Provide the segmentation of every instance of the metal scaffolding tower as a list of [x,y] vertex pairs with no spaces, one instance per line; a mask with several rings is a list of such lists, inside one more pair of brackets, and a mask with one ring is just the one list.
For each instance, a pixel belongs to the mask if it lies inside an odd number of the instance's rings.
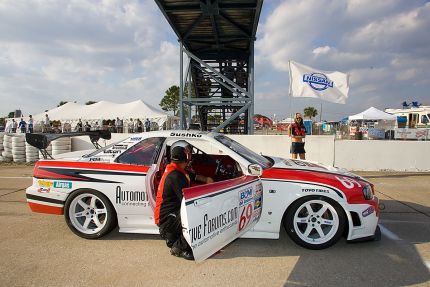
[[252,134],[253,130],[254,100],[254,43],[263,0],[154,0],[157,4],[176,34],[180,45],[180,125],[182,129],[190,128],[186,125],[198,122],[199,130],[214,130],[219,132]]

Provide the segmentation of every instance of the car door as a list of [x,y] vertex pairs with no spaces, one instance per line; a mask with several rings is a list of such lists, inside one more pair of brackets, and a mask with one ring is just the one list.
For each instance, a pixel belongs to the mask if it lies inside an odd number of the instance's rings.
[[192,248],[195,260],[198,262],[204,260],[252,228],[258,221],[261,214],[263,197],[261,180],[256,176],[245,175],[238,178],[215,183],[188,188],[183,190],[184,195],[184,199],[182,203],[181,216],[184,236]]

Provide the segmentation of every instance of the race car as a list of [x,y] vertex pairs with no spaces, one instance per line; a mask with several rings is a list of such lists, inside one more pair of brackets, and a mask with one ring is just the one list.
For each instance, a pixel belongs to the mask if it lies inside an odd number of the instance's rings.
[[[238,237],[247,238],[279,239],[281,226],[296,244],[311,249],[322,249],[334,245],[343,235],[348,240],[373,239],[378,230],[379,207],[373,184],[359,176],[338,168],[324,166],[308,161],[286,159],[258,154],[223,134],[192,131],[160,131],[132,135],[123,140],[95,150],[74,152],[57,159],[39,160],[34,166],[33,183],[25,192],[31,211],[63,215],[68,226],[76,235],[89,239],[101,238],[119,225],[119,232],[157,234],[159,229],[154,223],[154,209],[157,189],[165,167],[169,163],[171,146],[180,141],[185,142],[193,149],[187,168],[194,173],[214,178],[214,183],[206,184],[194,182],[191,187],[183,190],[184,198],[182,203],[181,214],[184,235],[192,248],[195,259],[201,261]],[[47,145],[50,139],[37,135],[39,141]],[[33,143],[35,138],[27,138],[28,142]]]

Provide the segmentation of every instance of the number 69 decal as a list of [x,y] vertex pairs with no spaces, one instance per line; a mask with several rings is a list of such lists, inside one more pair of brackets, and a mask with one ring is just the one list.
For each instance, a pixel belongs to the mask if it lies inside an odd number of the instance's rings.
[[249,204],[243,207],[242,211],[240,216],[239,227],[238,231],[240,232],[242,230],[248,225],[252,218],[253,205],[254,204],[250,203]]

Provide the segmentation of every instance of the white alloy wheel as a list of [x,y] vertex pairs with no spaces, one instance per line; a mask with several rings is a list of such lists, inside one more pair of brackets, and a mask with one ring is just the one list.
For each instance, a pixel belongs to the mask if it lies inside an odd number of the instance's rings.
[[294,215],[294,228],[297,235],[304,241],[311,244],[322,244],[328,242],[335,235],[339,225],[339,217],[333,206],[327,202],[320,200],[313,200],[304,203],[299,207]]
[[335,200],[320,196],[309,196],[300,199],[293,203],[288,210],[284,218],[284,225],[287,233],[293,241],[302,246],[309,249],[323,249],[331,246],[339,240],[343,233],[345,227],[346,217],[342,208]]
[[81,190],[74,193],[67,199],[65,206],[65,216],[66,222],[71,230],[76,234],[81,237],[89,239],[97,239],[109,233],[117,224],[116,214],[108,198],[98,191]]
[[95,234],[101,230],[105,226],[107,222],[107,216],[108,216],[106,207],[103,201],[95,195],[88,193],[84,193],[74,198],[70,205],[69,212],[69,217],[71,222],[76,229],[81,232],[85,234]]

